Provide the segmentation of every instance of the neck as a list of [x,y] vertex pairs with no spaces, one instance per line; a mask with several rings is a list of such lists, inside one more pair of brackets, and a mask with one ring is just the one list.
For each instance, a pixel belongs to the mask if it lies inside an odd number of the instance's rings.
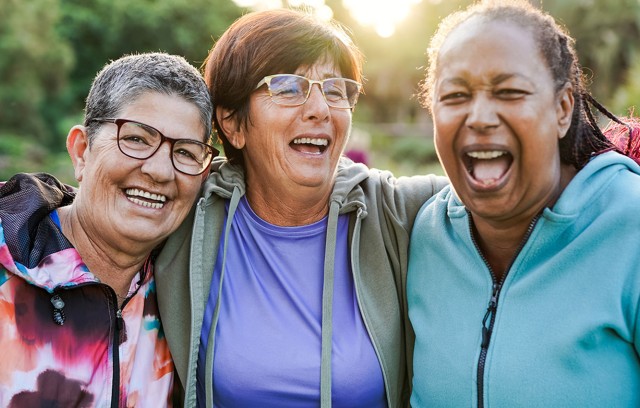
[[247,199],[253,211],[262,219],[272,224],[280,226],[292,226],[307,225],[319,221],[328,214],[329,199],[333,185],[328,188],[310,188],[301,190],[294,194],[289,192],[281,192],[273,190],[265,190],[259,186],[255,186],[248,182],[247,185]]
[[126,241],[118,244],[106,242],[100,233],[96,233],[94,228],[90,228],[92,224],[90,213],[85,216],[73,205],[57,209],[59,216],[63,234],[73,245],[90,271],[102,282],[110,286],[120,298],[126,296],[133,278],[142,267],[153,247],[148,244],[135,243],[131,245]]
[[500,281],[507,271],[511,263],[516,256],[519,249],[526,235],[533,218],[528,218],[525,222],[506,226],[502,226],[489,223],[480,218],[476,220],[474,217],[475,235],[476,241],[485,259],[491,268],[497,280]]
[[538,208],[533,208],[518,218],[499,221],[484,219],[475,215],[471,218],[475,227],[475,235],[477,243],[485,258],[498,280],[502,278],[517,255],[520,248],[524,243],[532,222],[544,208],[551,208],[559,198],[561,194],[577,172],[573,166],[562,164],[558,184],[544,204]]

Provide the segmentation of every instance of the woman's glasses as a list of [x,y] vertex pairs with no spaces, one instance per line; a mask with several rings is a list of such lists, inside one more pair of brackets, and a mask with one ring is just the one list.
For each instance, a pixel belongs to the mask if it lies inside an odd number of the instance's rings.
[[171,144],[171,162],[176,170],[187,175],[198,175],[205,171],[214,157],[219,154],[218,150],[207,144],[191,139],[177,139],[166,137],[158,130],[143,123],[126,119],[102,118],[97,118],[90,121],[113,123],[117,125],[117,144],[120,151],[125,155],[129,157],[142,160],[147,159],[154,155],[166,140]]
[[329,78],[317,81],[300,76],[291,74],[277,74],[264,77],[256,86],[256,90],[266,83],[272,101],[277,104],[285,106],[296,106],[304,104],[307,100],[310,94],[313,84],[318,84],[325,99],[328,106],[340,109],[352,109],[356,105],[362,86],[361,84],[350,79],[342,78]]

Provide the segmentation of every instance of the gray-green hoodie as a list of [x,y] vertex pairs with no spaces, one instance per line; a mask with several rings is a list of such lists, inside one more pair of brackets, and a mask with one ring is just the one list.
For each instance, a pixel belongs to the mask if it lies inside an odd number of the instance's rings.
[[[411,353],[413,346],[413,334],[407,318],[405,291],[409,237],[415,217],[422,204],[447,184],[446,178],[431,175],[395,178],[390,172],[371,169],[342,158],[338,166],[336,179],[329,205],[327,252],[325,256],[325,287],[332,287],[333,271],[328,265],[332,265],[335,251],[335,236],[339,214],[350,214],[349,246],[352,270],[360,311],[381,365],[389,407],[407,406],[411,379]],[[238,166],[229,164],[223,157],[214,161],[211,174],[204,184],[202,195],[185,222],[167,241],[156,263],[156,276],[158,299],[163,325],[181,384],[185,392],[184,407],[196,407],[196,368],[202,322],[219,245],[222,239],[225,246],[233,214],[246,189],[243,170]],[[330,383],[330,348],[325,347],[329,343],[323,339],[322,392],[326,393],[326,383]],[[215,330],[217,315],[216,307],[206,362],[207,384],[211,379]],[[323,307],[323,337],[331,333],[331,309]],[[330,290],[323,293],[323,305],[332,305]],[[229,200],[229,222],[225,225],[225,204]],[[211,392],[207,391],[207,407],[211,407]]]

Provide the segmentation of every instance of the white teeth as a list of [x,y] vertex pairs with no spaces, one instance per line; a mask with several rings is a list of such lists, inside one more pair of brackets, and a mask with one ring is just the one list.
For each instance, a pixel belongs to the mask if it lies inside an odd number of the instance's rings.
[[320,146],[326,146],[328,145],[328,141],[327,139],[317,138],[296,138],[298,139],[294,139],[293,143],[296,144],[310,144]]
[[[162,208],[167,199],[167,197],[163,195],[151,193],[147,191],[136,189],[126,189],[125,192],[127,194],[127,198],[132,202],[145,207],[157,209]],[[153,203],[135,198],[136,196],[156,201],[158,202]]]
[[131,197],[127,197],[130,201],[136,204],[146,207],[155,209],[159,209],[163,207],[165,205],[162,203],[152,203],[144,201]]
[[467,155],[473,158],[482,160],[495,159],[507,153],[504,151],[474,151],[472,152],[468,152]]

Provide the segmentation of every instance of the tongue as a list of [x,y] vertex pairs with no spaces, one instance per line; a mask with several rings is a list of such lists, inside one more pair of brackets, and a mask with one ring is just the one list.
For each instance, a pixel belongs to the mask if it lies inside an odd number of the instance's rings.
[[487,160],[473,160],[473,176],[476,180],[487,184],[499,179],[507,170],[509,165],[509,161],[505,155],[498,158]]
[[292,142],[291,146],[293,149],[299,152],[305,153],[316,154],[320,154],[321,150],[319,146],[310,144],[293,144]]

